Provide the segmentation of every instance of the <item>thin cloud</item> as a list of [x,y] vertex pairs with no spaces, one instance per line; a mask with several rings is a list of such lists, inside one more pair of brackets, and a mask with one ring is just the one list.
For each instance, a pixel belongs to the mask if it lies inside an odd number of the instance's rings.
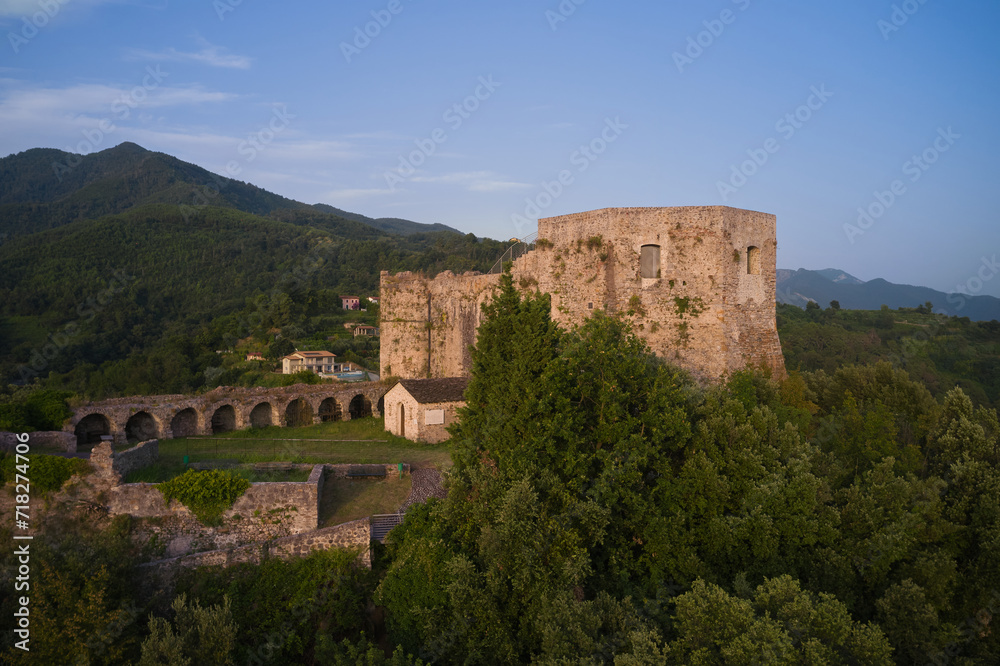
[[[116,103],[133,99],[133,88],[121,87],[99,84],[79,84],[63,88],[37,88],[29,87],[16,89],[0,94],[0,120],[11,121],[30,121],[48,123],[55,119],[68,120],[89,115],[110,115]],[[141,107],[148,108],[226,102],[237,98],[235,94],[206,90],[199,86],[187,87],[161,86],[150,90],[141,101]]]
[[384,189],[366,189],[359,188],[355,189],[343,189],[330,191],[323,195],[324,201],[331,201],[336,202],[348,200],[356,200],[365,199],[378,196],[388,196],[393,194],[392,190]]
[[133,60],[148,60],[162,62],[182,62],[202,64],[214,67],[234,69],[247,69],[251,67],[252,61],[250,57],[227,53],[224,48],[212,45],[207,45],[202,50],[195,52],[183,52],[171,47],[161,51],[150,51],[142,49],[129,49],[126,53],[127,58]]
[[[50,8],[48,11],[40,4],[39,0],[0,0],[0,17],[5,16],[30,16],[40,12],[50,16],[54,16]],[[116,2],[119,0],[58,0],[59,11],[72,4],[77,6],[107,4],[111,2]]]
[[[0,0],[0,16],[23,16],[32,14],[41,10],[37,0]],[[63,4],[67,4],[69,0],[64,0]]]
[[495,173],[488,171],[477,171],[473,172],[460,172],[445,174],[437,176],[427,176],[421,175],[415,176],[409,179],[417,183],[432,183],[455,184],[463,185],[468,191],[484,193],[489,192],[498,192],[530,188],[530,184],[511,181],[500,178]]

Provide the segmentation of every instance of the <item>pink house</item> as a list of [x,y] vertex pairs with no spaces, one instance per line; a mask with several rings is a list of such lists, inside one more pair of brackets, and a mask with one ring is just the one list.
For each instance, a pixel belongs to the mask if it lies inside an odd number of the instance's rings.
[[356,296],[342,296],[342,306],[344,310],[360,310],[360,298]]

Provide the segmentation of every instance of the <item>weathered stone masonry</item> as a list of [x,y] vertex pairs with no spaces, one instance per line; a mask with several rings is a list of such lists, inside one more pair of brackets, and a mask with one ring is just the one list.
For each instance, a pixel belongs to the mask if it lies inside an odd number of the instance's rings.
[[[512,273],[519,288],[552,294],[552,317],[564,327],[579,324],[597,309],[627,317],[656,354],[688,370],[702,381],[712,381],[748,365],[769,367],[779,377],[785,373],[775,321],[776,219],[773,215],[721,206],[662,208],[613,208],[540,220],[535,249],[514,261]],[[488,302],[500,280],[498,275],[444,273],[432,279],[410,273],[381,274],[382,328],[381,375],[405,378],[467,376],[472,368],[469,350],[481,319],[481,304]]]
[[302,425],[334,420],[348,420],[356,416],[380,415],[379,401],[388,387],[374,382],[341,385],[333,384],[305,385],[301,384],[280,388],[243,388],[221,387],[202,395],[169,395],[128,397],[83,404],[75,408],[73,417],[64,425],[64,430],[75,434],[80,450],[85,450],[102,436],[110,437],[117,445],[156,438],[165,439],[205,435],[239,429],[287,424],[291,421]]

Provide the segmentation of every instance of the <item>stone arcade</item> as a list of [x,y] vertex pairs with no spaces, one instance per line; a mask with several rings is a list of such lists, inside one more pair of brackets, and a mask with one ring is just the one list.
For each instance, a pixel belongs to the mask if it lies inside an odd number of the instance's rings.
[[76,434],[79,450],[88,450],[105,436],[117,444],[134,443],[150,439],[164,439],[215,434],[252,427],[281,426],[298,426],[381,414],[381,400],[386,388],[382,384],[371,383],[299,385],[282,388],[243,388],[221,387],[199,396],[170,395],[120,398],[82,404],[74,409],[74,415],[63,428]]

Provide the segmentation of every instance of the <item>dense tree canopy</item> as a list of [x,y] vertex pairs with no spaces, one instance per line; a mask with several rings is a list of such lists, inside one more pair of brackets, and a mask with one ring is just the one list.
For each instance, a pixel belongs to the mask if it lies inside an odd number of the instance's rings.
[[[571,331],[552,323],[547,295],[518,293],[508,275],[487,310],[473,354],[473,372],[460,420],[453,426],[447,498],[413,507],[376,555],[373,571],[355,568],[352,553],[326,553],[291,562],[191,572],[169,599],[143,600],[107,576],[140,579],[120,524],[111,538],[40,548],[38,620],[77,654],[101,663],[191,657],[211,650],[220,662],[413,664],[417,663],[786,664],[994,664],[1000,647],[995,617],[1000,607],[1000,422],[994,409],[955,385],[942,393],[888,361],[790,372],[781,382],[748,369],[705,387],[650,353],[625,320],[599,312]],[[69,637],[96,625],[120,626],[116,651]],[[17,399],[57,418],[58,393],[23,393]],[[84,562],[105,589],[82,576]]]
[[996,579],[996,502],[997,430],[995,411],[974,407],[958,388],[940,406],[924,386],[886,364],[793,376],[779,384],[747,370],[707,390],[653,356],[620,320],[598,313],[571,332],[552,327],[546,296],[519,295],[507,278],[480,331],[466,408],[453,432],[454,462],[447,499],[413,512],[390,538],[387,566],[375,598],[386,607],[389,635],[411,652],[440,663],[514,663],[584,659],[597,663],[923,663],[939,654],[958,655],[979,664],[999,645],[993,631],[971,632],[968,620],[997,607],[984,583]]

